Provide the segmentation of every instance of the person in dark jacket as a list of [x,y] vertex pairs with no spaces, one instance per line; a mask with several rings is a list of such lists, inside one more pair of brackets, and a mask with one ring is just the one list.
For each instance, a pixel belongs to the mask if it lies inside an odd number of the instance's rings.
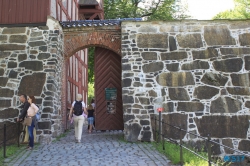
[[94,109],[92,105],[89,105],[88,108],[87,112],[88,110],[88,118],[89,132],[90,134],[92,131],[92,129],[94,121]]
[[18,118],[17,117],[17,121],[23,121],[27,114],[27,111],[30,106],[29,102],[27,100],[27,95],[23,94],[22,93],[19,97],[19,99],[23,104],[21,106],[21,112]]

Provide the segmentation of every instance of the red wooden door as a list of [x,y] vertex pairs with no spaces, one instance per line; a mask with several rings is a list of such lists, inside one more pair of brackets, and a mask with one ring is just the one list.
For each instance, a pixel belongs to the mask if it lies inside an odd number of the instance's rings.
[[[95,95],[96,109],[95,126],[97,130],[124,130],[123,115],[122,101],[121,68],[121,57],[115,53],[109,50],[104,48],[96,47],[95,52]],[[105,97],[105,88],[116,88],[117,90],[117,96],[115,102],[115,112],[113,113],[108,113],[107,108],[107,101]]]

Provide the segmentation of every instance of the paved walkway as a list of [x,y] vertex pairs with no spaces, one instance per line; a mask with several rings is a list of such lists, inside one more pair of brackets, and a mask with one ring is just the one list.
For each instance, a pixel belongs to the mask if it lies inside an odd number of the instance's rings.
[[84,131],[82,137],[82,143],[74,143],[74,132],[75,131],[71,130],[66,137],[62,138],[58,141],[54,142],[49,145],[41,145],[35,148],[31,151],[24,151],[20,152],[20,155],[8,162],[8,166],[74,166],[141,166],[171,166],[170,161],[163,155],[158,152],[153,148],[151,144],[145,143],[128,143],[123,140],[123,134],[121,131],[101,132],[93,132],[91,135],[84,130]]

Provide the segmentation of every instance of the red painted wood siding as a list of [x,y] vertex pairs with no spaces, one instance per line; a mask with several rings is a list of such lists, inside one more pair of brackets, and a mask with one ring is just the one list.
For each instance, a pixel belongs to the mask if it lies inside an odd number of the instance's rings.
[[[95,52],[95,91],[96,113],[96,126],[95,126],[97,130],[124,130],[123,115],[122,92],[121,77],[121,57],[115,53],[109,50],[104,48],[96,47]],[[105,96],[105,88],[115,88],[117,89],[116,112],[115,114],[109,114],[107,113]]]

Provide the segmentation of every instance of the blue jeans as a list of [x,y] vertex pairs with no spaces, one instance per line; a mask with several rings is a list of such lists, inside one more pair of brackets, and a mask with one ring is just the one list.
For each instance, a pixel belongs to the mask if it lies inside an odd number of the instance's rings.
[[89,117],[88,120],[88,125],[93,125],[94,119],[94,117]]
[[33,133],[34,125],[34,120],[33,118],[31,125],[32,126],[28,126],[29,140],[29,147],[33,148],[34,144],[34,137]]

